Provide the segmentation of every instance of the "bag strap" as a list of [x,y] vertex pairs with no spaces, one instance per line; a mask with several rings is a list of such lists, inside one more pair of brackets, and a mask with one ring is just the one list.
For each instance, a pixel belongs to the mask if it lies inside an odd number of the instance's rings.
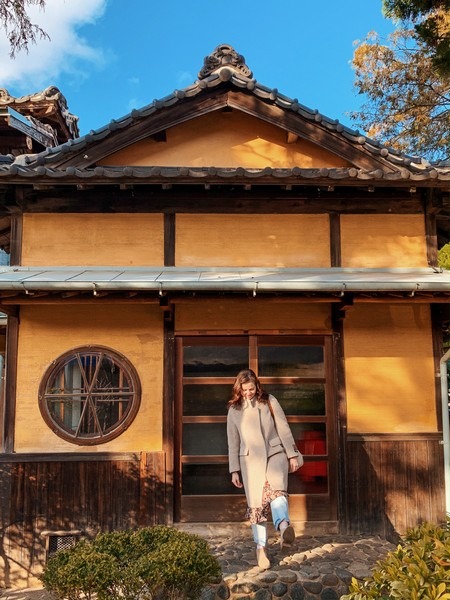
[[275,419],[273,408],[270,401],[270,398],[268,398],[268,406],[270,411],[275,424],[276,424]]

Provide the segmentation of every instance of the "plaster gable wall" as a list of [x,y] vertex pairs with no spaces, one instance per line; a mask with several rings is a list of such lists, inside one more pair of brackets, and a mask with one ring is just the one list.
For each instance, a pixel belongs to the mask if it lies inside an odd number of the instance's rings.
[[311,142],[301,139],[289,144],[286,131],[262,120],[236,111],[229,112],[217,111],[212,113],[196,118],[166,130],[166,141],[157,141],[150,137],[135,143],[104,158],[97,164],[112,166],[179,166],[198,167],[213,166],[218,167],[271,168],[331,168],[352,166],[347,161]]

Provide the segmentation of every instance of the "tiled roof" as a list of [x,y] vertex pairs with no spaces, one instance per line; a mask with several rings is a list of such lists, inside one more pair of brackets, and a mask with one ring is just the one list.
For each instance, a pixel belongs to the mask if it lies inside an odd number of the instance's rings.
[[78,121],[78,117],[69,112],[67,101],[65,97],[57,87],[50,86],[43,90],[43,91],[18,97],[12,96],[6,88],[0,88],[0,107],[5,106],[10,106],[20,113],[22,107],[26,114],[33,114],[33,110],[39,110],[40,105],[51,103],[57,106],[69,132],[71,132],[73,137],[79,136]]
[[4,290],[30,293],[40,291],[80,291],[105,292],[124,291],[189,292],[201,291],[208,292],[235,292],[270,293],[280,292],[313,293],[317,292],[342,294],[347,292],[362,293],[402,292],[412,295],[423,292],[450,294],[450,272],[432,268],[354,269],[350,268],[316,269],[276,268],[238,268],[122,267],[0,267],[0,291]]
[[[140,109],[134,109],[129,114],[83,136],[36,155],[23,155],[17,158],[12,166],[0,165],[0,176],[14,176],[22,178],[46,177],[62,180],[100,178],[107,180],[118,179],[152,180],[159,179],[178,180],[199,180],[217,176],[219,180],[238,178],[279,180],[284,178],[313,179],[320,178],[337,180],[354,179],[367,181],[380,180],[392,181],[407,180],[420,182],[429,180],[450,181],[450,166],[449,162],[431,163],[422,158],[406,156],[369,138],[322,114],[303,105],[296,99],[289,98],[278,91],[258,83],[246,65],[242,56],[237,54],[229,45],[221,44],[207,59],[197,81],[184,89],[176,91]],[[384,159],[394,172],[389,173],[379,168],[371,171],[354,168],[306,169],[295,168],[291,169],[195,168],[126,167],[120,168],[99,167],[73,168],[51,167],[72,153],[79,153],[93,144],[104,140],[114,133],[159,112],[202,94],[207,90],[213,90],[225,84],[251,94],[264,102],[298,115],[304,119],[328,131],[338,135],[349,143],[366,151],[373,156]]]
[[31,180],[45,177],[68,183],[74,180],[93,180],[97,183],[106,183],[114,181],[133,181],[137,183],[154,182],[193,183],[209,182],[224,183],[238,180],[259,183],[277,183],[282,184],[284,180],[296,180],[305,185],[310,181],[327,180],[332,186],[333,182],[349,183],[357,181],[369,183],[382,180],[386,183],[401,182],[407,181],[411,184],[430,181],[450,182],[450,168],[435,168],[431,166],[419,168],[415,166],[408,169],[405,166],[394,172],[386,172],[381,169],[370,171],[354,168],[322,168],[318,169],[306,168],[274,168],[268,167],[259,169],[251,168],[229,168],[157,167],[97,167],[90,169],[79,169],[75,167],[57,168],[41,165],[37,161],[36,166],[25,166],[17,159],[12,165],[6,156],[4,160],[0,158],[0,182],[3,177],[16,177],[26,180]]

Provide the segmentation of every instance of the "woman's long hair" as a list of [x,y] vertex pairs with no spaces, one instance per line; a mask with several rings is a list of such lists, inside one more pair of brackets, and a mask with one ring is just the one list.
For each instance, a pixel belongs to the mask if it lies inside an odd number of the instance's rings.
[[256,392],[255,396],[257,401],[263,403],[268,403],[268,393],[263,390],[259,380],[253,370],[249,369],[244,369],[238,373],[233,386],[231,398],[227,405],[228,408],[240,409],[242,405],[242,385],[249,383],[253,383],[256,388]]

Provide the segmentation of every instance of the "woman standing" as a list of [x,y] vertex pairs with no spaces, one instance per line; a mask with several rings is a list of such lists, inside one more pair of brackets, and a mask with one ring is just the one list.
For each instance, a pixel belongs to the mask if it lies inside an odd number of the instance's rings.
[[274,526],[280,533],[280,544],[282,549],[284,543],[292,543],[295,538],[295,532],[290,524],[287,497],[288,472],[295,472],[303,463],[303,458],[297,448],[282,408],[276,399],[264,391],[255,373],[251,369],[240,371],[233,386],[232,397],[228,404],[227,429],[229,456],[229,468],[232,484],[239,488],[244,487],[248,507],[246,516],[250,521],[255,542],[258,566],[263,569],[270,568],[270,563],[266,553],[267,537],[266,523],[271,512]]

